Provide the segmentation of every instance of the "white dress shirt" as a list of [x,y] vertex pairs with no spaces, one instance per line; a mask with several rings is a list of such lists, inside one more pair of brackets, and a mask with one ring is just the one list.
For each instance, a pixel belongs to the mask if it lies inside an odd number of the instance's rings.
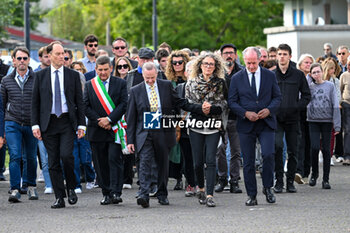
[[[67,102],[66,104],[66,99],[64,91],[64,81],[63,66],[58,69],[58,73],[60,85],[61,101],[61,105],[62,113],[67,113],[68,111]],[[51,114],[55,114],[55,86],[56,72],[55,74],[56,69],[51,65],[51,78],[52,96],[52,105]]]
[[[255,76],[256,92],[258,96],[259,94],[260,87],[261,77],[261,71],[260,66],[259,66],[255,73],[254,77]],[[247,70],[249,69],[246,69],[247,73],[248,73],[248,77],[250,85],[251,87],[252,81],[252,73]]]
[[[158,108],[158,112],[161,113],[161,106],[160,97],[158,89],[157,82],[155,82],[153,86],[155,87],[156,95],[157,93]],[[150,85],[149,85],[145,82],[146,89],[148,97],[149,103],[152,101],[150,101],[151,97],[151,92],[152,90]]]

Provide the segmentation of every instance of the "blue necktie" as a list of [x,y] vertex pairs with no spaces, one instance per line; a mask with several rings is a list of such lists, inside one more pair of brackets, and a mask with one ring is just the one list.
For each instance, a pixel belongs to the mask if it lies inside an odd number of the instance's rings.
[[107,81],[103,81],[104,88],[105,86],[106,88]]
[[253,71],[252,75],[251,84],[251,88],[253,93],[256,98],[257,96],[256,85],[255,78],[255,74]]
[[60,83],[58,74],[58,70],[56,70],[55,73],[55,114],[58,118],[62,113],[61,98],[60,86]]

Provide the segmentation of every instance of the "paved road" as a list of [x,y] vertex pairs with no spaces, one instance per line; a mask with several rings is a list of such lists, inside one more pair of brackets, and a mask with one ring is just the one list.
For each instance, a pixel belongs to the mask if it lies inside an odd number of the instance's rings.
[[[29,201],[26,195],[22,195],[22,203],[11,204],[7,201],[9,182],[0,182],[0,232],[114,232],[350,232],[350,167],[345,167],[337,163],[331,170],[330,181],[332,190],[321,190],[320,178],[315,188],[304,185],[297,185],[298,190],[297,194],[284,193],[277,195],[277,204],[267,204],[261,192],[261,180],[259,179],[258,207],[249,208],[244,205],[246,198],[246,193],[240,194],[231,194],[227,192],[214,195],[218,206],[214,208],[208,208],[199,204],[196,198],[184,196],[184,191],[169,191],[170,206],[160,206],[155,199],[151,199],[150,208],[144,209],[136,205],[135,193],[136,185],[130,190],[124,190],[123,196],[124,203],[117,205],[100,206],[99,202],[101,198],[100,189],[88,190],[83,189],[83,193],[79,195],[79,200],[76,205],[57,210],[49,209],[54,200],[54,195],[43,195],[43,183],[38,185],[39,195],[39,201]],[[169,188],[174,187],[174,180],[170,180]]]

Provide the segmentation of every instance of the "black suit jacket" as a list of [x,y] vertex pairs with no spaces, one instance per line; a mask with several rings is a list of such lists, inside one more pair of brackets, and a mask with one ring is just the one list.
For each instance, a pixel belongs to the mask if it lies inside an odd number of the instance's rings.
[[[52,90],[51,83],[51,67],[41,70],[36,73],[36,78],[34,82],[33,92],[32,99],[32,107],[31,122],[32,126],[35,125],[39,125],[41,132],[45,132],[47,129],[49,124],[53,100]],[[64,67],[63,72],[64,76],[64,89],[68,110],[69,116],[73,129],[77,130],[78,125],[85,126],[84,108],[82,96],[82,88],[79,73],[75,71],[68,68]]]
[[112,76],[110,76],[108,93],[112,100],[115,105],[115,109],[108,115],[107,114],[101,104],[93,88],[91,81],[89,81],[85,84],[84,95],[85,113],[88,119],[87,136],[87,140],[95,142],[113,142],[115,139],[115,135],[112,129],[110,130],[106,130],[98,126],[98,118],[107,116],[111,119],[113,125],[117,123],[121,118],[126,111],[128,97],[126,87],[126,81],[122,79]]
[[[147,137],[149,129],[143,129],[144,116],[144,112],[150,112],[150,107],[146,87],[144,82],[143,82],[131,88],[126,117],[127,125],[127,144],[135,144],[136,153],[140,151]],[[202,106],[197,104],[189,104],[187,100],[180,98],[174,89],[170,81],[157,79],[157,82],[162,111],[162,115],[173,115],[176,108],[179,107],[186,111],[193,112],[200,114],[202,113]],[[162,145],[167,146],[169,149],[174,146],[176,142],[175,135],[175,128],[169,128],[163,129],[161,126],[161,129],[155,130],[159,135],[159,139]]]

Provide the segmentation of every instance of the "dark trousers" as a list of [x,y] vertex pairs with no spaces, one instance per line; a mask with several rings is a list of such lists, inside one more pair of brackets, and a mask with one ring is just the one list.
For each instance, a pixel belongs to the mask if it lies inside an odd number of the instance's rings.
[[194,172],[193,159],[190,141],[189,138],[185,137],[181,137],[179,141],[182,153],[182,157],[184,162],[184,174],[188,183],[191,187],[195,187],[195,177]]
[[131,154],[127,155],[123,155],[124,167],[124,175],[123,182],[124,184],[128,184],[132,185],[133,181],[133,167],[135,163],[135,154]]
[[68,114],[64,114],[59,118],[53,115],[51,115],[50,121],[46,132],[43,132],[42,135],[43,141],[48,153],[48,158],[49,172],[56,199],[57,198],[62,198],[66,197],[63,174],[62,173],[62,169],[60,161],[62,161],[64,170],[64,174],[66,179],[66,184],[67,190],[71,189],[75,189],[76,185],[76,181],[74,171],[74,158],[73,154],[74,140],[76,136],[74,129],[72,127]]
[[300,121],[300,130],[298,134],[298,158],[297,173],[301,174],[302,177],[308,177],[310,173],[311,163],[311,154],[310,156],[311,151],[310,147],[311,147],[310,143],[309,124],[307,121]]
[[350,159],[350,104],[344,102],[341,104],[342,108],[342,125],[344,137],[343,138],[344,152],[344,158],[346,159]]
[[5,168],[6,149],[6,144],[4,144],[2,148],[0,150],[0,174],[1,176],[3,172],[4,173],[6,169]]
[[162,132],[156,131],[149,131],[147,137],[143,146],[138,154],[140,160],[139,163],[139,171],[140,193],[140,197],[148,199],[149,197],[150,187],[152,182],[151,178],[152,172],[152,162],[154,157],[158,170],[158,178],[157,183],[158,187],[157,196],[158,198],[163,197],[167,197],[168,193],[167,188],[168,176],[169,154],[170,148],[160,142],[159,137],[164,137]]
[[297,165],[297,147],[298,129],[299,127],[298,122],[294,123],[289,123],[277,122],[277,126],[275,142],[275,148],[276,152],[275,157],[275,170],[277,182],[283,183],[283,176],[284,172],[283,163],[283,149],[284,145],[283,140],[283,136],[285,135],[287,147],[288,161],[287,168],[288,170],[286,174],[287,181],[294,181]]
[[199,188],[204,188],[204,164],[206,164],[206,185],[207,195],[213,195],[215,182],[216,178],[216,153],[219,140],[220,136],[219,132],[212,134],[203,134],[195,132],[190,129],[190,140],[191,144],[194,163],[194,168]]
[[240,166],[241,162],[240,153],[241,153],[239,137],[238,133],[236,129],[236,121],[234,120],[228,120],[226,131],[225,139],[218,149],[217,153],[218,175],[221,177],[227,177],[227,168],[226,149],[228,141],[230,144],[230,150],[231,154],[230,161],[230,174],[231,180],[235,180],[236,181],[239,179],[240,175]]
[[257,192],[256,172],[255,167],[255,162],[256,154],[255,156],[256,139],[258,139],[260,143],[261,147],[261,153],[263,161],[262,168],[262,179],[264,188],[271,188],[273,185],[274,159],[274,152],[275,132],[271,128],[267,126],[265,122],[259,119],[255,124],[254,129],[249,133],[239,133],[240,143],[243,156],[243,170],[245,186],[248,196],[256,196]]
[[102,194],[105,196],[113,194],[117,194],[119,197],[122,193],[123,181],[123,164],[122,153],[120,144],[112,142],[90,142],[93,156],[94,160],[95,168],[97,174],[99,186],[100,186],[102,190]]
[[311,143],[311,147],[312,169],[312,177],[317,179],[319,175],[319,160],[320,140],[321,137],[322,148],[323,160],[323,181],[328,182],[329,180],[330,167],[330,163],[331,155],[330,150],[331,132],[333,127],[333,123],[319,122],[309,122],[309,126]]

